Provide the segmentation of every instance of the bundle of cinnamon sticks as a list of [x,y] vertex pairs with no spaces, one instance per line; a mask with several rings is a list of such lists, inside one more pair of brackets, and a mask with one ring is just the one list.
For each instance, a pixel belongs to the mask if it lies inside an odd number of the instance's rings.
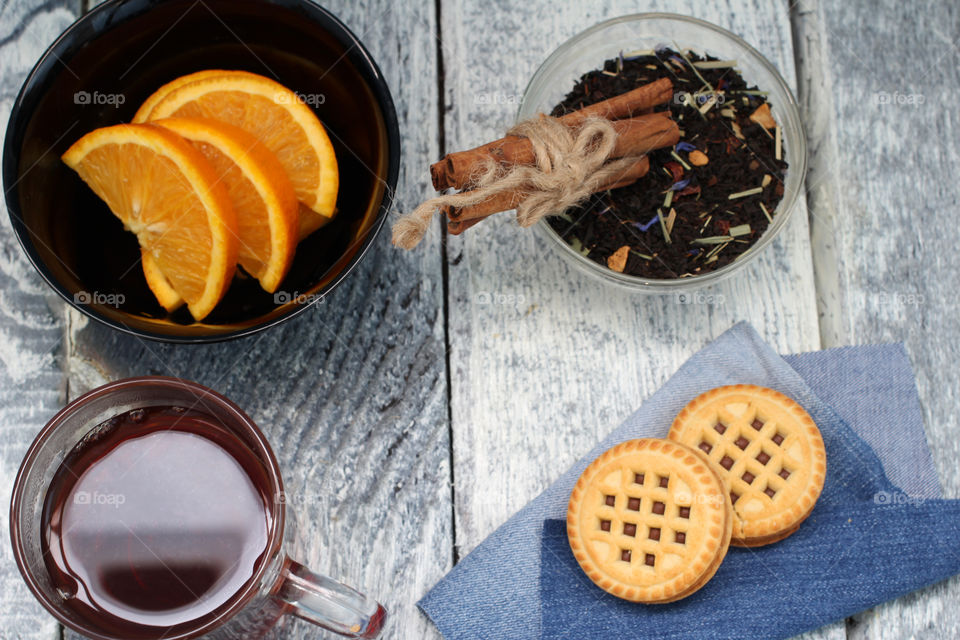
[[[669,79],[664,78],[622,94],[569,113],[559,118],[561,124],[575,128],[591,117],[600,117],[610,120],[617,134],[617,140],[610,159],[637,157],[636,161],[610,183],[599,185],[598,191],[627,186],[645,175],[649,169],[649,160],[644,154],[656,149],[673,146],[679,141],[680,132],[669,111],[653,112],[654,107],[668,102],[673,97],[673,85]],[[451,188],[465,191],[472,188],[471,179],[479,173],[483,165],[490,159],[505,167],[516,165],[533,165],[536,159],[532,143],[529,139],[517,136],[508,136],[476,148],[449,154],[431,166],[430,171],[434,188],[439,192]],[[504,192],[479,203],[464,207],[443,207],[442,212],[448,217],[448,231],[456,236],[492,214],[516,208],[529,195],[524,190]]]

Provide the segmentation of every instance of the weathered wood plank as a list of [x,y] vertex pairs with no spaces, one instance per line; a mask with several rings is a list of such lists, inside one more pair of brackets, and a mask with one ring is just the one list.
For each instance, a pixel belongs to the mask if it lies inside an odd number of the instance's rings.
[[[960,277],[960,260],[955,249],[960,233],[954,219],[960,192],[954,173],[960,157],[956,142],[960,119],[952,106],[960,76],[960,7],[951,3],[846,2],[835,3],[801,0],[794,10],[797,33],[801,92],[811,143],[811,172],[808,181],[812,236],[824,346],[904,339],[915,365],[929,439],[947,498],[960,498],[960,476],[955,472],[960,449],[956,439],[960,382],[956,283]],[[960,626],[960,616],[955,605],[960,595],[960,581],[956,578],[858,616],[848,625],[849,638],[948,637]]]
[[[739,320],[750,320],[779,350],[794,351],[820,347],[804,203],[777,244],[736,279],[706,292],[712,296],[681,305],[675,296],[646,297],[599,284],[570,269],[544,242],[506,218],[488,221],[448,241],[451,386],[457,543],[461,554],[466,553],[627,416],[694,351]],[[519,4],[447,0],[441,14],[446,95],[446,148],[466,148],[497,137],[513,122],[520,94],[539,64],[561,42],[604,18],[641,11],[661,10],[695,15],[734,30],[768,56],[792,85],[795,71],[787,6],[746,0],[665,2],[555,3],[533,0]],[[843,638],[841,623],[810,635],[819,638]],[[602,61],[585,61],[585,71]],[[503,99],[480,99],[491,94]]]
[[[0,530],[3,534],[0,549],[0,599],[5,604],[0,610],[0,637],[30,640],[52,640],[60,632],[57,622],[45,612],[26,587],[13,561],[9,537],[8,505],[13,481],[21,460],[37,432],[61,405],[64,387],[62,338],[64,329],[62,308],[21,251],[9,225],[5,205],[0,204],[0,339],[0,484]],[[27,73],[49,44],[79,13],[79,0],[58,1],[21,0],[0,4],[0,130],[5,131],[14,100]]]
[[[315,308],[284,325],[249,339],[195,348],[144,343],[71,315],[68,367],[71,397],[108,379],[133,375],[158,374],[183,376],[211,386],[239,402],[266,432],[278,455],[306,549],[301,557],[307,564],[379,598],[390,611],[386,638],[436,638],[434,628],[416,611],[414,602],[452,566],[452,527],[440,247],[435,239],[413,254],[391,248],[387,232],[343,285]],[[387,0],[339,1],[326,3],[369,47],[391,86],[401,122],[403,158],[397,206],[409,205],[427,193],[427,178],[409,171],[423,166],[438,154],[436,131],[438,112],[433,7],[417,5],[398,6]],[[275,638],[318,638],[317,628],[292,620]]]

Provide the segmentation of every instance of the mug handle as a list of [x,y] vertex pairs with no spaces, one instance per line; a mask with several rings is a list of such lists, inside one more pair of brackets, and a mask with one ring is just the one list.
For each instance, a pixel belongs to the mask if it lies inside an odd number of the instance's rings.
[[350,638],[373,639],[381,632],[386,616],[386,611],[379,603],[355,590],[332,579],[311,571],[306,567],[288,558],[283,571],[277,597],[291,607],[291,614],[326,629]]

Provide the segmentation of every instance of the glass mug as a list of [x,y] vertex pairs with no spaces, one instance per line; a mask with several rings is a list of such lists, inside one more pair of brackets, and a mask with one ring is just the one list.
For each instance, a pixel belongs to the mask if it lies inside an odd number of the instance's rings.
[[[243,410],[224,397],[196,383],[173,378],[145,377],[115,381],[82,395],[56,414],[38,435],[24,459],[13,488],[10,522],[14,556],[26,583],[37,598],[61,623],[94,640],[114,640],[136,638],[173,640],[202,637],[219,640],[244,640],[263,637],[288,613],[350,638],[374,638],[380,633],[386,613],[379,603],[329,578],[312,572],[286,555],[296,537],[287,515],[279,466],[264,436]],[[209,527],[223,513],[237,523],[238,503],[256,505],[267,518],[258,525],[254,558],[245,562],[249,574],[228,580],[221,573],[208,584],[240,584],[231,592],[215,590],[218,598],[198,617],[158,626],[157,620],[171,621],[156,600],[144,601],[145,617],[135,618],[90,615],[76,598],[89,605],[89,584],[73,576],[77,589],[65,589],[50,565],[52,548],[62,555],[68,543],[77,548],[87,528],[96,535],[96,543],[82,547],[126,564],[117,573],[117,563],[96,568],[97,581],[123,586],[125,598],[146,580],[180,589],[170,575],[189,591],[186,581],[214,557],[228,561],[234,548],[250,549],[250,544],[230,545],[231,538],[203,532],[192,544],[184,544],[179,532],[160,531],[143,543],[127,522],[121,522],[134,537],[116,536],[103,543],[100,509],[122,508],[123,517],[158,522],[156,504],[142,505],[138,515],[135,497],[150,494],[155,502],[163,502],[165,494],[179,495],[165,484],[158,490],[147,473],[164,474],[159,466],[180,459],[177,477],[188,476],[181,484],[208,476],[213,483],[233,477],[227,491],[217,488],[222,499],[209,500],[210,487],[178,486],[183,492],[170,503],[179,523],[193,518]],[[59,495],[55,488],[72,460],[91,447],[99,453],[96,478],[109,478],[123,491],[109,496],[76,490],[60,507],[51,509],[49,495]],[[110,477],[102,467],[121,453],[120,445],[96,446],[117,439],[125,446],[176,446],[171,459],[143,448],[122,472]],[[201,597],[189,602],[175,601],[170,607],[184,615],[201,610],[207,591],[201,591]],[[181,427],[159,428],[159,419],[202,425],[196,440]],[[133,557],[146,550],[157,560],[146,564],[164,571],[165,584]],[[73,475],[70,487],[79,487],[94,474],[94,465]],[[65,524],[56,545],[50,541],[57,517]],[[244,498],[238,486],[248,486],[260,500]],[[155,429],[141,439],[136,421],[145,421],[142,429]],[[192,573],[175,574],[171,566],[191,567]],[[202,464],[196,463],[198,447],[209,456]],[[225,449],[210,446],[214,434]],[[245,482],[230,474],[249,474],[250,482]],[[68,508],[73,515],[69,531],[66,527]],[[150,545],[165,545],[162,551],[155,552]],[[156,435],[168,441],[144,440]],[[194,501],[193,512],[182,505]],[[243,561],[239,554],[230,569]]]

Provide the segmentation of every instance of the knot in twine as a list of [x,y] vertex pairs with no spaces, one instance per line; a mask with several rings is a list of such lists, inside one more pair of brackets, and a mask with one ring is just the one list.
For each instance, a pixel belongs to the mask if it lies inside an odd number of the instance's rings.
[[411,249],[422,240],[436,211],[443,207],[462,207],[477,204],[505,192],[521,191],[525,194],[517,209],[517,220],[521,227],[529,227],[548,215],[561,213],[585,200],[602,185],[609,183],[636,162],[637,157],[627,157],[607,162],[614,150],[618,134],[608,119],[596,117],[587,119],[578,127],[570,127],[561,123],[559,119],[542,115],[516,124],[507,134],[530,139],[535,156],[535,165],[502,166],[492,158],[485,159],[479,173],[470,181],[474,188],[465,192],[438,196],[421,204],[413,211],[400,217],[392,227],[392,243],[400,248]]

